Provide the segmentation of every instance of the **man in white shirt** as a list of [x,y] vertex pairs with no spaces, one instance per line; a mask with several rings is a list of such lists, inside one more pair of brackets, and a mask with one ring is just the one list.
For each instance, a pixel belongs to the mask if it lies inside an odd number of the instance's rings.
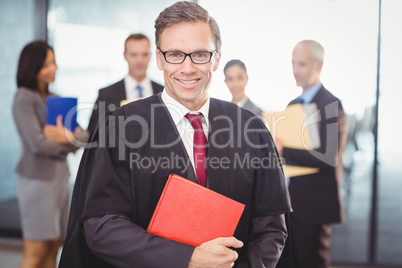
[[[75,185],[67,235],[59,268],[159,267],[174,268],[229,267],[262,267],[275,268],[287,237],[284,214],[292,211],[284,177],[274,144],[263,122],[257,117],[234,104],[209,97],[208,91],[213,74],[218,68],[221,55],[221,39],[218,25],[205,9],[193,2],[183,2],[176,3],[162,11],[155,22],[158,68],[164,73],[165,87],[163,93],[133,102],[116,109],[92,136],[91,142],[100,141],[102,136],[108,143],[104,146],[85,150]],[[176,174],[244,204],[245,208],[233,237],[219,237],[194,246],[152,234],[146,231],[168,177],[172,173]]]
[[153,95],[162,92],[163,86],[149,79],[146,73],[151,56],[150,45],[149,39],[144,34],[132,34],[126,38],[125,44],[124,57],[128,65],[128,73],[125,78],[107,87],[100,89],[88,126],[88,131],[92,132],[99,120],[103,116],[106,111],[114,109],[121,106],[122,101],[129,101]]

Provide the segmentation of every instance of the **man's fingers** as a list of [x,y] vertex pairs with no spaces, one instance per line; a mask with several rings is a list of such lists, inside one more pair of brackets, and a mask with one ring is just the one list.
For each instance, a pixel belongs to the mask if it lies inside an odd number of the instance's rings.
[[235,262],[238,257],[238,253],[230,248],[239,248],[243,246],[242,242],[233,237],[221,237],[206,242],[195,248],[188,267],[225,267],[233,267]]
[[217,243],[226,247],[241,248],[243,246],[243,242],[233,237],[219,237],[221,238],[217,238],[216,241]]

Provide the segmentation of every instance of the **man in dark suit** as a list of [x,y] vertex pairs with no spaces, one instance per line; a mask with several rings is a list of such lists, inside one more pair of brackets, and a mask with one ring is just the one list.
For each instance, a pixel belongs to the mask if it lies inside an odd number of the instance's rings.
[[144,34],[132,34],[126,38],[125,44],[124,57],[128,64],[128,73],[125,78],[107,87],[100,89],[88,126],[88,131],[92,132],[102,115],[108,110],[113,110],[116,108],[121,106],[122,101],[128,101],[144,97],[147,97],[162,92],[163,86],[151,80],[147,77],[146,73],[151,56],[149,39]]
[[[258,117],[234,104],[210,98],[208,92],[213,73],[217,70],[221,54],[221,42],[219,28],[216,22],[207,11],[194,2],[177,2],[160,13],[155,23],[158,68],[163,71],[166,85],[163,93],[130,103],[115,110],[92,135],[91,141],[100,143],[98,147],[85,149],[74,189],[68,230],[59,268],[72,267],[76,268],[129,267],[165,267],[170,268],[191,267],[265,267],[274,268],[282,251],[287,235],[284,214],[292,211],[284,177],[274,144],[268,130]],[[206,242],[196,247],[151,234],[146,231],[167,179],[172,172],[244,204],[245,208],[233,237],[221,237]]]
[[286,164],[298,166],[319,168],[319,172],[307,175],[290,178],[289,189],[294,212],[290,214],[290,235],[294,268],[321,268],[329,266],[330,234],[331,229],[329,224],[342,222],[343,216],[340,200],[339,187],[342,169],[342,153],[345,145],[347,132],[346,117],[341,102],[320,83],[320,75],[323,65],[324,49],[318,42],[311,40],[305,40],[298,43],[295,47],[292,54],[293,71],[297,86],[302,87],[303,91],[301,96],[291,101],[289,105],[297,103],[307,104],[315,103],[320,115],[319,128],[320,146],[314,149],[310,148],[303,150],[287,148],[277,143],[278,151],[283,157]]

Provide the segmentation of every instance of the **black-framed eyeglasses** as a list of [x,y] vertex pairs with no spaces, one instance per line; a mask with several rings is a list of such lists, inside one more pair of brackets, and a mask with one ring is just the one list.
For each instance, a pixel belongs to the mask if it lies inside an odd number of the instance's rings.
[[167,62],[171,64],[180,64],[184,62],[187,56],[189,56],[191,60],[194,64],[205,64],[209,63],[212,57],[212,56],[216,51],[216,50],[212,52],[206,51],[197,51],[190,53],[186,53],[179,51],[163,51],[159,48],[158,47],[159,50],[163,55],[166,61]]

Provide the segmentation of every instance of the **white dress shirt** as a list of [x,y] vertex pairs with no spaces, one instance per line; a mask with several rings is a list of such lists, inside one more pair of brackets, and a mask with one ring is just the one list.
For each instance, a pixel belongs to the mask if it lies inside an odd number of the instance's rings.
[[154,94],[153,93],[153,92],[151,80],[147,77],[142,81],[140,83],[138,82],[133,78],[129,75],[127,75],[124,79],[124,80],[126,95],[127,100],[132,101],[130,100],[135,100],[139,98],[138,90],[136,88],[139,84],[143,89],[142,88],[143,97],[148,97]]
[[246,102],[248,101],[248,97],[247,96],[243,96],[245,97],[236,104],[240,107],[243,107]]
[[188,113],[192,114],[196,114],[203,113],[203,118],[201,119],[204,132],[208,140],[209,126],[209,122],[208,117],[209,113],[210,99],[209,97],[203,106],[197,111],[191,111],[183,105],[178,102],[166,93],[165,89],[164,89],[161,96],[163,101],[167,108],[171,116],[178,131],[180,137],[185,147],[187,153],[194,169],[194,173],[196,174],[194,166],[193,145],[194,134],[194,130],[187,118],[183,117]]

